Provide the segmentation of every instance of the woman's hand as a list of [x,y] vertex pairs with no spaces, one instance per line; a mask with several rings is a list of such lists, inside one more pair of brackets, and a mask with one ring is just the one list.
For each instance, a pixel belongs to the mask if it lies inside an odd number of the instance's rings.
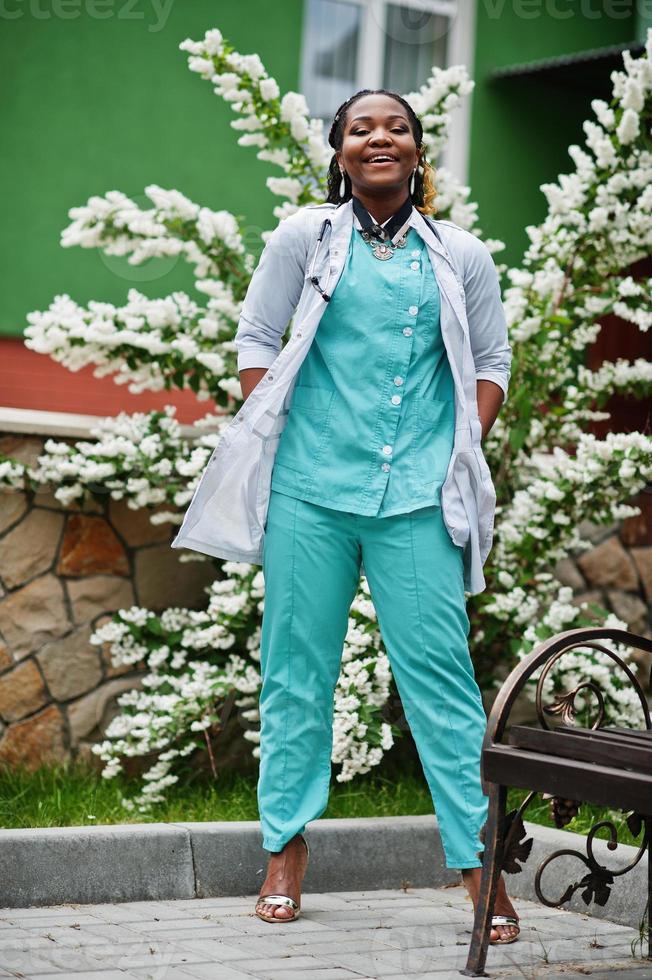
[[478,412],[482,426],[482,432],[481,439],[484,439],[491,429],[503,403],[504,397],[503,389],[496,383],[487,379],[481,379],[477,381],[477,396]]
[[244,369],[239,372],[239,376],[241,385],[243,400],[246,400],[251,392],[257,385],[262,378],[267,372],[268,368],[263,368],[254,367]]

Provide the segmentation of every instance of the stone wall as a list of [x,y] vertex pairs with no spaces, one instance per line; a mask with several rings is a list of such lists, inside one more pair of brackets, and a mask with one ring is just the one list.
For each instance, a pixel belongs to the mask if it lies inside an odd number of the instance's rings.
[[[180,553],[168,546],[177,529],[169,524],[152,525],[145,510],[132,511],[122,502],[99,497],[84,507],[62,507],[49,491],[34,493],[0,492],[0,763],[37,768],[41,763],[83,757],[100,766],[89,745],[103,737],[107,724],[117,711],[116,696],[138,684],[143,670],[112,668],[108,651],[89,644],[90,632],[109,619],[112,611],[135,604],[158,610],[171,606],[203,608],[206,602],[204,589],[216,576],[212,562],[179,563]],[[594,548],[561,562],[555,571],[560,581],[574,588],[576,602],[591,599],[614,611],[635,632],[652,637],[650,614],[652,598],[652,495],[643,493],[634,502],[643,508],[643,514],[607,529],[584,524],[580,533],[593,542]],[[0,432],[0,451],[32,466],[43,449],[45,435]],[[641,680],[648,679],[652,657],[639,656]]]
[[[647,489],[629,502],[641,508],[641,514],[610,526],[599,526],[585,520],[579,527],[580,536],[593,544],[592,549],[578,552],[558,564],[554,572],[558,580],[573,589],[575,605],[585,601],[599,603],[602,607],[612,611],[627,624],[630,631],[652,639],[652,493]],[[652,653],[635,653],[639,679],[648,693],[651,688]]]
[[[204,608],[207,600],[204,589],[216,576],[212,561],[180,563],[180,552],[169,547],[177,528],[171,524],[151,525],[148,510],[130,510],[124,502],[100,497],[83,506],[62,506],[48,489],[35,492],[0,491],[0,763],[38,768],[39,764],[83,756],[100,765],[89,745],[101,737],[110,719],[119,709],[114,702],[118,694],[137,685],[143,669],[111,667],[109,651],[88,643],[93,630],[111,618],[111,611],[136,604],[159,611],[169,606]],[[0,451],[32,466],[42,451],[46,436],[0,433]]]

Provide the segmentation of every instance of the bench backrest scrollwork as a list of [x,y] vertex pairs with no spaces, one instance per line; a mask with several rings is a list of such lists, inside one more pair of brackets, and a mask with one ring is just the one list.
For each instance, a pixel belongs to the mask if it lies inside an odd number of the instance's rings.
[[572,723],[575,697],[583,690],[589,690],[595,695],[598,705],[598,716],[592,727],[599,728],[604,718],[604,698],[598,686],[591,680],[584,681],[555,701],[553,706],[543,705],[543,688],[545,680],[554,666],[564,654],[577,647],[592,648],[606,654],[627,677],[640,702],[645,729],[652,729],[652,718],[645,694],[636,676],[629,665],[617,654],[598,641],[604,640],[652,653],[652,640],[624,630],[602,627],[582,627],[561,633],[538,644],[511,672],[501,687],[490,712],[483,747],[487,748],[502,741],[512,707],[527,682],[540,667],[544,665],[537,683],[535,699],[537,714],[543,730],[549,728],[545,718],[546,714],[561,714],[563,722]]

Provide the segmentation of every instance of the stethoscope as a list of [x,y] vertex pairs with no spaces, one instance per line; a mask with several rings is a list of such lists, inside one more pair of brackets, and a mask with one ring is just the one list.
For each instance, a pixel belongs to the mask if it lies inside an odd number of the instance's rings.
[[318,290],[322,297],[327,303],[332,297],[321,288],[318,277],[314,275],[314,271],[318,254],[320,250],[320,245],[323,239],[326,226],[330,226],[330,231],[332,234],[332,221],[327,217],[322,223],[318,237],[309,273],[310,280],[313,286]]
[[[318,277],[314,275],[314,271],[321,244],[323,239],[326,226],[330,226],[330,231],[332,234],[332,223],[330,218],[326,218],[322,223],[318,237],[309,272],[309,277],[312,284],[318,291],[326,302],[330,301],[331,296],[322,289]],[[432,221],[428,220],[427,216],[422,216],[428,225],[432,229],[443,248],[443,243],[440,234]],[[446,250],[444,250],[450,265],[454,269],[452,262]]]

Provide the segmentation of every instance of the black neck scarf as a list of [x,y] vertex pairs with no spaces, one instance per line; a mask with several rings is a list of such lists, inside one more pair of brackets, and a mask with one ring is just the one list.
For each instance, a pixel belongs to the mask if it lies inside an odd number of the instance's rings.
[[377,224],[363,204],[356,196],[352,194],[353,209],[355,214],[360,222],[363,231],[367,231],[372,236],[382,242],[390,240],[409,218],[413,208],[411,197],[407,197],[400,209],[391,216],[384,226]]

